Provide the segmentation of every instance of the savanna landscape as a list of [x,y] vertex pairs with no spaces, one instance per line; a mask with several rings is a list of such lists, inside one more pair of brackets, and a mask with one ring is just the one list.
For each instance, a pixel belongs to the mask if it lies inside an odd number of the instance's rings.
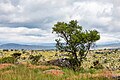
[[[57,32],[55,33],[58,34],[59,39],[56,39],[56,49],[52,50],[29,50],[21,49],[23,50],[11,49],[6,49],[0,50],[0,79],[3,80],[119,80],[120,78],[120,50],[118,49],[98,49],[94,50],[90,49],[91,47],[94,43],[95,42],[100,39],[99,31],[98,33],[96,30],[82,31],[82,26],[79,26],[77,21],[75,20],[71,20],[69,23],[59,22],[53,26],[53,32]],[[61,39],[62,37],[65,41],[64,43],[59,41],[61,41],[60,37]]]
[[[70,66],[67,60],[66,52],[52,51],[48,51],[26,50],[20,51],[22,50],[13,51],[15,50],[11,51],[12,50],[6,51],[0,50],[0,80],[117,80],[120,75],[120,50],[91,50],[89,53],[80,70],[76,72],[69,68],[68,67]],[[97,62],[96,64],[94,63]]]
[[120,0],[0,0],[0,80],[120,80]]

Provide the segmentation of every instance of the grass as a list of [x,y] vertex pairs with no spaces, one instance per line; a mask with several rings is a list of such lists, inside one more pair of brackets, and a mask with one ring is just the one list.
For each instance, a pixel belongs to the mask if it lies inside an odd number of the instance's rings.
[[[28,68],[27,66],[23,65],[17,65],[15,66],[10,66],[1,70],[0,71],[0,80],[112,80],[112,79],[101,76],[96,77],[90,76],[89,77],[88,73],[90,74],[91,71],[85,71],[81,73],[82,72],[74,72],[73,70],[66,68],[61,68],[62,71],[63,69],[64,75],[57,76],[55,75],[47,74],[43,73],[43,71],[46,71],[40,68]],[[50,68],[48,68],[45,70],[51,69],[51,65]],[[92,72],[91,74],[93,74]]]
[[[4,68],[0,68],[0,80],[114,80],[108,76],[111,76],[111,72],[104,71],[106,70],[106,66],[110,70],[114,69],[113,73],[118,74],[120,73],[120,70],[118,68],[120,64],[119,61],[120,51],[115,52],[117,53],[109,54],[95,54],[95,51],[91,51],[88,55],[86,60],[83,62],[82,66],[83,68],[79,71],[75,72],[72,70],[68,68],[61,68],[57,66],[49,65],[51,64],[43,65],[39,64],[35,65],[30,64],[29,56],[31,55],[35,56],[38,55],[42,55],[42,56],[39,61],[42,62],[42,61],[44,62],[61,58],[65,57],[67,56],[58,56],[62,54],[67,54],[64,52],[60,53],[62,52],[50,51],[34,51],[32,54],[31,51],[24,51],[24,54],[21,50],[17,51],[13,51],[3,52],[1,49],[0,54],[0,59],[4,64],[3,60],[9,62],[8,58],[6,60],[6,57],[11,57],[12,54],[18,52],[16,53],[21,53],[20,59],[16,60],[22,64],[13,64],[10,66],[4,67]],[[52,70],[50,69],[60,70],[64,72],[64,74],[59,76],[51,74],[45,74],[44,71],[48,70]],[[98,69],[90,68],[93,64],[94,61],[98,60],[99,60],[100,64],[102,64],[104,68],[102,71],[102,69]],[[57,57],[56,55],[57,53]],[[1,63],[0,66],[1,67]]]

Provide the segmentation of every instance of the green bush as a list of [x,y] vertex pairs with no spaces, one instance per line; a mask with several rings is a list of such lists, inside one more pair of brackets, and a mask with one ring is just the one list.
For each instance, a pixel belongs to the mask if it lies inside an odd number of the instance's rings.
[[21,54],[22,53],[13,53],[11,56],[15,58],[20,58]]
[[106,59],[102,62],[107,63],[110,61]]
[[13,57],[5,57],[0,59],[0,63],[15,63],[16,61],[17,60]]
[[88,73],[92,73],[90,74],[96,73],[96,71],[93,67],[93,69],[91,68],[86,72]]
[[101,69],[105,68],[101,65],[103,64],[100,64],[98,60],[97,60],[93,62],[93,66],[94,64],[93,68],[97,69]]
[[42,56],[43,55],[34,55],[36,56],[30,55],[29,58],[31,60],[31,64],[37,64],[37,63]]

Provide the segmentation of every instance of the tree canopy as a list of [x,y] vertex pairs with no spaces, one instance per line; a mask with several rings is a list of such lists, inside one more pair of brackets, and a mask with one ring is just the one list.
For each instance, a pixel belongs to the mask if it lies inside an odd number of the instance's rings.
[[[79,25],[78,24],[77,20],[72,20],[68,23],[62,22],[57,22],[57,24],[55,24],[53,28],[53,32],[54,32],[58,35],[59,39],[56,39],[56,43],[57,41],[56,45],[57,49],[61,51],[65,51],[69,53],[71,57],[70,56],[71,60],[75,61],[74,62],[74,65],[73,62],[71,62],[72,64],[70,65],[77,66],[81,66],[81,64],[86,57],[89,50],[93,43],[100,39],[100,35],[98,31],[96,30],[83,30],[83,27]],[[65,42],[63,43],[62,44],[61,39],[64,39]]]

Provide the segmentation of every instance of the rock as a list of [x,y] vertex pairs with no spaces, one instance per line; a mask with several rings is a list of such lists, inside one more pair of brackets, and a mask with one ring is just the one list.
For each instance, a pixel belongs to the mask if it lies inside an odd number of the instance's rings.
[[113,76],[113,79],[120,80],[120,76]]
[[120,73],[117,73],[113,75],[112,78],[116,80],[120,80]]
[[48,61],[48,64],[50,64],[62,67],[70,67],[70,63],[68,59],[66,58],[63,58],[59,59]]

